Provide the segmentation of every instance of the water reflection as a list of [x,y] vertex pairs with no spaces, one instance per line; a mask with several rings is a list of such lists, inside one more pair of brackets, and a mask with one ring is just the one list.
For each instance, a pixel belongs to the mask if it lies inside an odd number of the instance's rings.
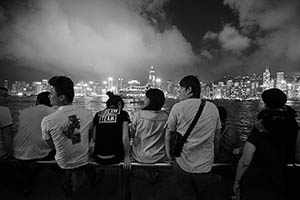
[[[249,101],[243,101],[221,100],[215,100],[211,101],[217,105],[222,106],[226,108],[228,112],[228,123],[232,125],[237,127],[242,136],[247,136],[253,126],[255,118],[257,114],[263,107],[263,102],[259,100]],[[92,97],[82,98],[84,97],[74,99],[74,104],[76,104],[91,110],[95,113],[96,112],[105,108],[106,106],[105,102],[109,98],[106,96],[101,97]],[[9,104],[13,117],[14,122],[17,122],[17,118],[19,114],[19,111],[27,107],[34,105],[36,97],[11,97],[11,100]],[[132,100],[125,100],[125,105],[124,110],[128,111],[129,115],[132,117],[135,111],[143,107],[143,102]],[[178,100],[171,99],[167,99],[164,108],[169,113],[172,107]],[[293,107],[296,111],[300,111],[300,101],[288,101],[287,104]],[[300,117],[298,113],[297,119],[300,124]]]

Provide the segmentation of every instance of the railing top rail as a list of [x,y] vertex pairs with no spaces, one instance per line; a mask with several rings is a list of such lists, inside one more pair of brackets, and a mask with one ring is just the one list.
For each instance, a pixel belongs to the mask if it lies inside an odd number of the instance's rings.
[[[143,163],[133,162],[132,161],[131,166],[144,167],[164,167],[169,168],[167,167],[172,167],[173,163],[174,162],[169,162],[151,163]],[[124,163],[122,162],[118,164],[106,165],[102,165],[97,163],[93,161],[90,161],[89,164],[91,165],[107,167],[111,167],[115,166],[115,167],[119,166],[123,166]],[[50,160],[52,161],[33,161],[33,163],[44,164],[56,164],[56,161],[54,160]],[[213,166],[214,167],[231,166],[234,164],[226,163],[214,163]],[[300,163],[289,163],[291,164],[287,164],[288,167],[300,167]],[[8,162],[18,162],[20,160],[18,160],[13,159]],[[1,162],[6,162],[8,161],[0,161]]]

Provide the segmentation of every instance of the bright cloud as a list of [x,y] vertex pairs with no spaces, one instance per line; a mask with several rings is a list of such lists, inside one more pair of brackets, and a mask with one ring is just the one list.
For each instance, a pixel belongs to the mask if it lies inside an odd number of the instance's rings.
[[224,29],[220,32],[218,38],[222,46],[225,50],[240,51],[241,51],[249,47],[251,40],[248,38],[243,36],[233,27],[229,25],[225,25]]
[[[17,59],[20,63],[41,69],[51,66],[66,71],[83,71],[87,73],[100,76],[104,74],[120,74],[131,71],[133,72],[154,65],[162,69],[168,70],[174,67],[192,64],[195,60],[195,56],[190,45],[181,34],[176,27],[171,27],[160,32],[144,16],[140,15],[141,2],[145,4],[148,1],[142,1],[121,0],[87,0],[83,1],[79,0],[55,0],[51,1],[45,0],[38,0],[8,13],[13,19],[14,23],[8,23],[0,28],[0,34],[3,36],[1,42],[5,44],[1,46],[0,53],[2,57],[7,57]],[[153,1],[148,7],[148,17],[166,1]]]

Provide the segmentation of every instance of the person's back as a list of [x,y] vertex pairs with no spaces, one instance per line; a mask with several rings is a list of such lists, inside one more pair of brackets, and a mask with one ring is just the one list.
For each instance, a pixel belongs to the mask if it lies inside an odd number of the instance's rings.
[[136,112],[132,121],[131,128],[131,134],[133,138],[132,155],[135,160],[142,163],[151,163],[160,162],[166,160],[166,155],[164,143],[165,131],[165,127],[168,116],[166,112],[161,110],[164,104],[165,99],[164,94],[160,89],[152,88],[146,91],[145,103],[145,107],[143,109]]
[[140,110],[136,114],[132,122],[133,145],[132,150],[132,155],[135,160],[142,163],[153,163],[164,160],[166,156],[164,144],[165,130],[165,126],[168,116],[165,111],[161,111]]
[[36,106],[27,108],[22,111],[19,116],[19,125],[17,134],[13,137],[13,156],[18,159],[24,160],[37,159],[42,158],[48,155],[52,149],[42,138],[41,123],[42,119],[46,116],[50,115],[52,113],[56,111],[51,108],[44,105],[38,105]]
[[100,156],[117,155],[122,160],[124,156],[123,144],[122,139],[122,122],[125,120],[129,120],[129,116],[127,112],[116,108],[108,108],[98,112],[95,116],[93,121],[96,128],[95,151],[94,149],[95,156],[95,160],[97,160],[97,157]]
[[73,105],[74,91],[74,86],[73,82],[70,78],[63,76],[56,76],[49,79],[49,84],[52,85],[50,98],[51,104],[59,107],[57,111],[47,116],[43,119],[41,124],[42,130],[42,138],[47,141],[48,144],[54,146],[56,150],[55,159],[60,167],[64,169],[76,169],[89,163],[89,144],[90,136],[89,131],[91,128],[93,115],[91,111],[76,105]]
[[[56,111],[48,105],[38,103],[36,106],[29,107],[23,110],[20,114],[18,118],[19,119],[18,130],[17,134],[13,137],[13,156],[18,159],[23,160],[39,159],[47,156],[52,150],[52,149],[42,138],[41,122],[44,117],[51,114]],[[41,97],[48,98],[50,92],[43,92],[38,95],[38,102]]]
[[[223,191],[221,191],[221,178],[211,171],[214,159],[214,151],[218,149],[218,145],[220,134],[221,125],[218,111],[215,105],[207,100],[205,103],[202,113],[199,118],[186,141],[179,156],[175,158],[174,167],[174,171],[175,181],[177,185],[179,194],[179,199],[219,199],[224,197]],[[175,104],[171,110],[167,123],[166,137],[165,138],[166,152],[169,159],[173,159],[170,152],[170,142],[172,135],[178,134],[185,135],[197,113],[203,100],[200,99],[200,83],[197,77],[193,76],[185,76],[180,82],[180,96],[183,101]]]
[[48,134],[44,134],[44,139],[51,137],[53,141],[56,151],[55,159],[61,168],[74,168],[85,165],[89,162],[89,130],[92,119],[92,112],[84,108],[82,108],[76,105],[70,105],[66,106],[62,106],[55,112],[50,115],[46,116],[43,120],[44,128],[44,133],[50,133]]
[[281,112],[281,113],[284,117],[284,122],[282,125],[282,141],[286,143],[287,144],[285,148],[285,157],[287,162],[290,163],[294,163],[295,161],[296,143],[298,131],[298,125],[296,119],[296,112],[291,106],[285,105],[287,101],[287,97],[285,93],[279,89],[277,88],[270,88],[272,89],[265,90],[262,94],[262,100],[263,100],[265,104],[265,108],[270,109],[275,109]]
[[268,108],[263,110],[258,114],[255,127],[247,139],[243,153],[238,165],[235,180],[234,189],[236,194],[236,189],[240,187],[240,193],[242,197],[247,197],[247,199],[285,199],[285,188],[286,184],[285,180],[287,163],[286,156],[286,140],[282,138],[282,132],[284,128],[284,116],[282,112],[277,109],[272,109]]
[[[207,101],[202,113],[197,123],[191,133],[184,146],[180,157],[176,158],[176,161],[185,171],[197,173],[203,173],[208,172],[211,170],[214,157],[214,143],[215,133],[216,129],[220,126],[220,122],[218,116],[218,111],[215,105],[211,102]],[[173,125],[173,121],[176,117],[178,119],[177,124],[177,131],[183,135],[193,119],[201,103],[200,99],[188,99],[177,104],[173,107],[169,117],[168,124]]]
[[109,97],[106,103],[107,108],[95,114],[93,121],[93,137],[95,141],[94,154],[94,158],[95,162],[102,164],[115,164],[119,163],[124,159],[124,164],[123,166],[125,169],[130,168],[129,141],[128,125],[130,121],[128,113],[122,109],[125,104],[120,96],[108,93]]

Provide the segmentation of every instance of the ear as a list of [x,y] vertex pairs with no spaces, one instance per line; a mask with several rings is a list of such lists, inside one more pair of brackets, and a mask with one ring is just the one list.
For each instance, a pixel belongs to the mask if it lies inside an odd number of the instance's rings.
[[192,92],[192,88],[189,86],[186,90],[187,94],[194,94]]
[[262,119],[257,119],[255,123],[255,125],[256,129],[260,131],[261,132],[265,131],[264,130],[263,121]]
[[62,102],[64,102],[66,99],[65,95],[60,95],[59,97],[59,101]]

